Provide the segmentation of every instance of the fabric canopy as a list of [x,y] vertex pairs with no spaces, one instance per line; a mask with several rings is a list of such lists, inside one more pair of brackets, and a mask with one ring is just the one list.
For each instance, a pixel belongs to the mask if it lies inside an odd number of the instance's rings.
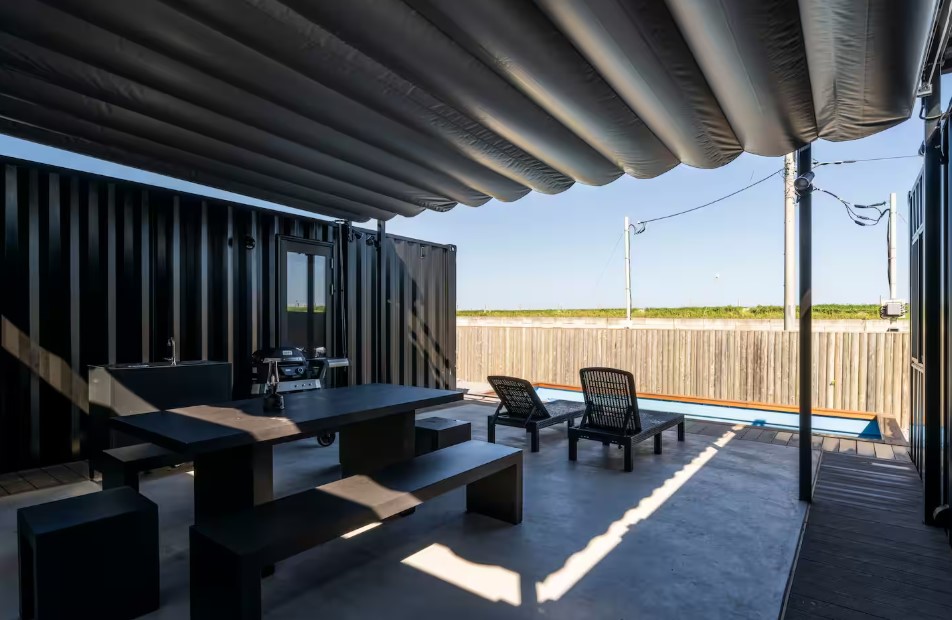
[[554,194],[580,183],[603,186],[624,174],[650,179],[682,163],[703,168],[723,166],[743,152],[780,156],[816,139],[853,140],[885,129],[910,117],[936,0],[586,0],[135,0],[19,0],[0,3],[0,132],[325,215],[358,221],[483,204],[492,198],[513,202],[532,190]]

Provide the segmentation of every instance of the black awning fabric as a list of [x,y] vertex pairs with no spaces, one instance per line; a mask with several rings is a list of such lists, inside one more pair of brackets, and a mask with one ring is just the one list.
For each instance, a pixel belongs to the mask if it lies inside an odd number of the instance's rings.
[[602,186],[623,175],[651,179],[681,163],[706,169],[725,165],[744,151],[769,156],[782,155],[816,139],[853,140],[878,132],[908,118],[913,110],[920,65],[935,13],[936,0],[586,0],[329,0],[135,0],[21,0],[0,3],[0,132],[325,215],[358,221],[483,204],[492,198],[512,202],[532,191],[557,194],[576,182]]

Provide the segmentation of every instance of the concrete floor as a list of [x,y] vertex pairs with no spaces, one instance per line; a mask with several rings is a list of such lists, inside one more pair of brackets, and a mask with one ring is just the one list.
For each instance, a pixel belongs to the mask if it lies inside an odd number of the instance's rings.
[[[789,447],[692,433],[679,445],[673,431],[664,435],[664,455],[654,456],[650,440],[639,447],[633,473],[623,473],[621,451],[588,441],[580,442],[578,463],[568,462],[565,427],[543,430],[541,453],[525,455],[525,520],[519,527],[464,513],[464,492],[457,491],[421,507],[413,515],[325,545],[283,562],[263,586],[265,617],[273,619],[308,618],[455,618],[777,618],[806,509],[797,500],[797,450]],[[143,480],[142,492],[156,502],[160,508],[162,608],[147,619],[181,619],[188,615],[188,560],[187,527],[192,517],[192,477],[184,473]],[[0,498],[0,619],[17,618],[15,508],[97,490],[97,484],[84,482]],[[319,448],[313,440],[279,446],[275,452],[275,488],[280,495],[336,478],[337,447]],[[443,410],[439,415],[473,421],[474,438],[485,439],[485,418],[493,409],[476,403]],[[501,443],[523,447],[526,439],[517,429],[499,428],[496,436]]]

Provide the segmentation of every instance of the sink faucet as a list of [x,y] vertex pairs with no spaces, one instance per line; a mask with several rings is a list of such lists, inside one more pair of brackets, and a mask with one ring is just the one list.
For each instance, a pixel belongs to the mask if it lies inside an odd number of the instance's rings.
[[174,338],[170,337],[168,340],[168,345],[170,348],[171,354],[171,358],[165,358],[166,361],[170,361],[172,367],[177,365],[176,359],[175,344]]

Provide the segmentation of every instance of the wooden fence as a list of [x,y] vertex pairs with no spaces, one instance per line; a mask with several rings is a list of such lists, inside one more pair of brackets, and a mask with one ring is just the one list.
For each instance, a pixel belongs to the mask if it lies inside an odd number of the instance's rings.
[[[765,331],[562,328],[457,326],[457,379],[484,383],[489,374],[508,374],[539,382],[579,385],[578,369],[587,366],[607,366],[628,369],[634,373],[639,391],[788,405],[798,403],[798,333]],[[814,376],[812,402],[817,407],[873,412],[896,417],[904,427],[908,423],[910,366],[908,333],[861,333],[827,332],[813,334]]]

